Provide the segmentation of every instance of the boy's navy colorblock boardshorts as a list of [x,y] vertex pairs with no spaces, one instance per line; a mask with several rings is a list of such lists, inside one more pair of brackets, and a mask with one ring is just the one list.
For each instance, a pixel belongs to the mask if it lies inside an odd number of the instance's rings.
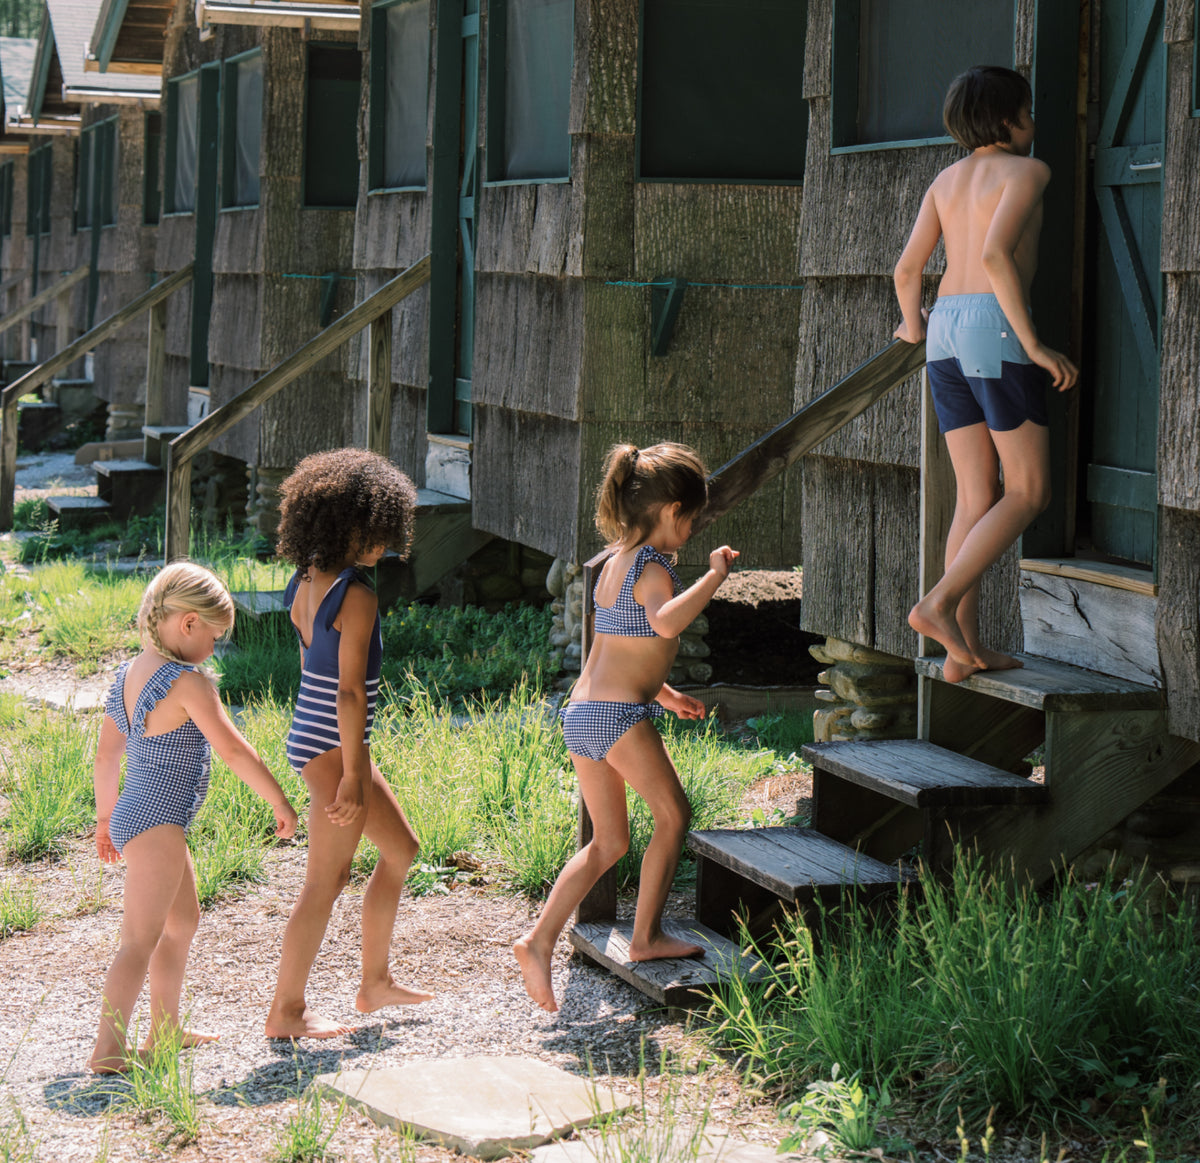
[[927,373],[940,428],[943,433],[983,421],[993,431],[1012,431],[1028,420],[1045,427],[1048,423],[1045,400],[1045,371],[1029,360],[992,293],[940,296],[929,315],[926,342]]

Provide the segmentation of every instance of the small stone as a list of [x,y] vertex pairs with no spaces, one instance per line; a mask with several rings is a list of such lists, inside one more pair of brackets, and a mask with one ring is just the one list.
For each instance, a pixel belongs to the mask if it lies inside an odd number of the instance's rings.
[[831,685],[831,681],[830,677],[831,671],[827,669],[818,673],[817,679],[819,683],[827,686]]
[[701,613],[692,622],[685,632],[699,636],[703,636],[709,634],[709,622],[706,615]]
[[854,711],[850,717],[850,722],[857,730],[875,730],[893,725],[895,717],[892,713],[877,710],[859,709]]
[[808,648],[810,654],[815,660],[824,665],[832,665],[838,660],[832,655],[821,645],[813,645]]
[[710,682],[713,674],[713,668],[711,664],[703,662],[694,662],[686,667],[686,672],[688,679],[692,682],[702,684],[706,684]]
[[842,703],[841,699],[836,693],[831,690],[823,690],[819,689],[814,692],[814,698],[818,701],[832,703]]
[[857,705],[865,707],[875,707],[916,705],[916,691],[906,691],[897,694],[875,695],[860,695],[857,699],[853,700]]
[[550,633],[549,642],[552,647],[561,648],[569,645],[571,640],[570,636],[563,630],[555,630]]
[[711,648],[701,639],[688,636],[679,638],[678,656],[684,658],[705,658],[711,654]]
[[910,686],[906,676],[902,674],[884,672],[875,674],[858,676],[846,673],[840,665],[829,670],[829,685],[841,697],[861,704],[868,698],[897,693],[904,690]]
[[571,661],[578,663],[582,657],[582,644],[577,641],[572,641],[570,645],[566,647],[564,654],[564,663]]
[[1200,864],[1182,864],[1171,867],[1169,875],[1172,881],[1176,883],[1192,884],[1200,883]]
[[567,580],[571,581],[581,574],[582,570],[581,566],[573,562],[567,564],[564,570],[564,575]]

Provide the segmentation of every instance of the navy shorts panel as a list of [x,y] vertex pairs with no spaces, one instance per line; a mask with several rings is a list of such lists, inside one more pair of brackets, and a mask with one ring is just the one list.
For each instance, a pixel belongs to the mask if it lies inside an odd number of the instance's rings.
[[1048,424],[1045,396],[1045,372],[1037,365],[1002,362],[999,377],[991,378],[965,375],[956,358],[928,362],[927,369],[934,406],[942,433],[981,422],[993,431],[1012,431],[1028,420],[1044,427]]

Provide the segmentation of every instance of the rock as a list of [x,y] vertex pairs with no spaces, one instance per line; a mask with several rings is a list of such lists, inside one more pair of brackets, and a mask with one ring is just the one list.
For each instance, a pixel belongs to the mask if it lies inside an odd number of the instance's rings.
[[821,645],[813,645],[809,647],[809,654],[817,661],[825,665],[833,665],[838,660]]
[[712,665],[704,662],[694,662],[687,666],[686,673],[689,680],[694,683],[705,684],[709,683],[712,679],[713,669]]
[[[912,673],[912,661],[874,650],[865,646],[834,638],[828,638],[823,649],[830,657],[831,661],[878,665],[903,668]],[[813,654],[820,662],[825,659]],[[815,649],[821,648],[810,648],[810,652]]]
[[[859,703],[865,703],[868,699],[883,696],[894,695],[911,687],[907,675],[892,672],[881,672],[868,675],[856,676],[845,673],[840,665],[829,670],[829,684],[833,691],[845,699]],[[915,698],[915,688],[910,696]]]
[[851,713],[850,722],[853,727],[860,730],[876,730],[893,725],[895,718],[894,714],[886,711],[872,710],[861,708]]
[[1191,884],[1200,883],[1200,864],[1194,863],[1176,865],[1171,868],[1169,874],[1172,881],[1176,883]]
[[678,656],[682,658],[703,658],[707,657],[712,653],[710,648],[702,639],[684,636],[679,639]]
[[814,698],[819,702],[839,703],[843,701],[831,690],[817,689],[814,693]]
[[549,638],[550,647],[560,648],[568,646],[571,641],[571,636],[561,629],[552,631]]
[[694,619],[685,632],[698,636],[703,636],[709,634],[709,622],[706,615],[701,613]]
[[566,583],[565,572],[566,563],[564,559],[556,558],[550,568],[545,580],[545,586],[548,592],[555,598],[561,598],[564,592]]
[[398,1068],[354,1070],[316,1076],[312,1089],[341,1099],[362,1111],[378,1125],[407,1130],[462,1154],[488,1160],[531,1149],[634,1104],[632,1100],[538,1060],[512,1057],[487,1058],[482,1056],[417,1062]]

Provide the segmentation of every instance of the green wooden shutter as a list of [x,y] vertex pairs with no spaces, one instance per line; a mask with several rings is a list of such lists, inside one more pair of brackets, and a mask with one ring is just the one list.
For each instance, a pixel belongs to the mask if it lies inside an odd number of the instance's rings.
[[1093,413],[1086,483],[1093,543],[1103,553],[1150,565],[1154,559],[1157,500],[1156,462],[1159,366],[1161,186],[1164,151],[1165,74],[1162,0],[1107,0],[1101,12],[1100,49],[1101,123],[1096,148],[1093,186],[1102,226],[1097,248],[1096,307],[1089,401]]

